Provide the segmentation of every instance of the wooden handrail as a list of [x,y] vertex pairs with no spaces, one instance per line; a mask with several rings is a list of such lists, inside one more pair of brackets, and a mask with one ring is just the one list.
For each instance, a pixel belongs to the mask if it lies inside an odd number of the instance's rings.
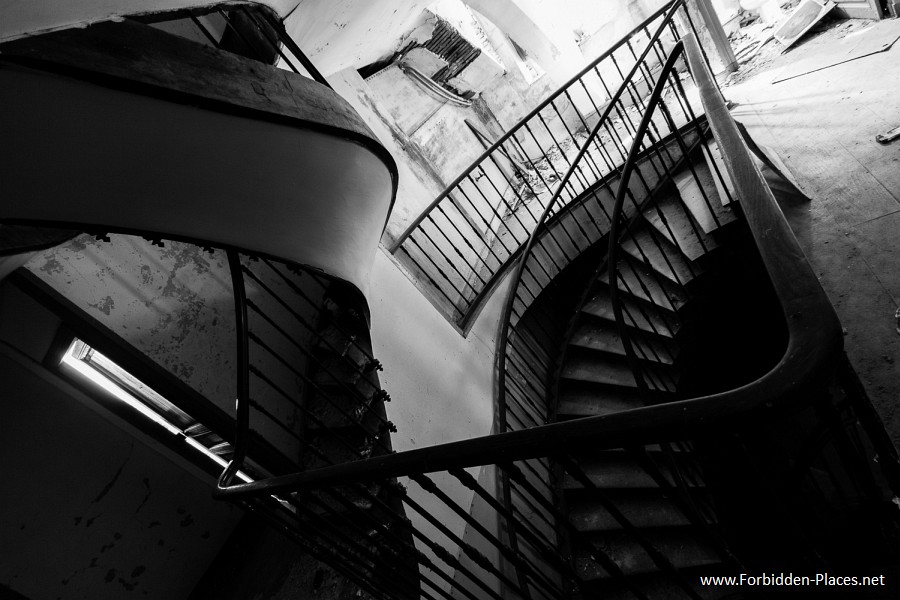
[[824,376],[833,372],[842,355],[843,338],[837,316],[749,152],[706,65],[693,34],[684,37],[687,57],[715,138],[724,156],[727,170],[783,312],[788,333],[787,349],[775,367],[757,380],[733,390],[697,398],[482,437],[373,458],[216,490],[217,497],[236,497],[315,489],[352,482],[362,482],[550,456],[590,448],[594,451],[687,438],[698,433],[766,417],[804,405],[811,400],[809,392],[820,387]]

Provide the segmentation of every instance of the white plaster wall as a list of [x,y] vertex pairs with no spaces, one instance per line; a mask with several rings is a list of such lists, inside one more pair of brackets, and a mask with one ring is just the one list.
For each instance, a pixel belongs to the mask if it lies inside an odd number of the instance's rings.
[[[371,295],[372,335],[374,354],[383,364],[382,385],[393,397],[387,405],[388,415],[399,431],[391,436],[394,450],[402,451],[491,434],[493,419],[494,351],[497,328],[507,293],[507,280],[502,281],[465,337],[442,317],[383,250],[377,254],[372,274]],[[465,522],[437,499],[414,484],[408,484],[409,495],[461,538],[466,534]],[[437,472],[430,477],[467,512],[471,507],[474,493],[461,485],[456,479]],[[456,546],[420,516],[407,509],[407,515],[421,532],[454,551]],[[478,479],[480,469],[474,467],[469,472]]]
[[438,313],[383,249],[376,256],[372,277],[371,313],[374,354],[383,363],[382,384],[394,399],[387,407],[392,421],[404,427],[394,437],[394,448],[399,451],[485,435],[490,432],[493,415],[493,393],[494,349],[497,327],[506,291],[506,282],[501,283],[465,337]]

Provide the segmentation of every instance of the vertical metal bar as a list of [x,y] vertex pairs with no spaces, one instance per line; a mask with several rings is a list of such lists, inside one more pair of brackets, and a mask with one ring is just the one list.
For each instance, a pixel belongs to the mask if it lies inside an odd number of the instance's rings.
[[220,489],[229,486],[242,466],[246,457],[249,432],[249,414],[250,406],[249,383],[249,346],[247,301],[239,253],[235,250],[230,248],[225,250],[232,282],[234,303],[236,342],[236,408],[235,439],[232,459],[217,481]]

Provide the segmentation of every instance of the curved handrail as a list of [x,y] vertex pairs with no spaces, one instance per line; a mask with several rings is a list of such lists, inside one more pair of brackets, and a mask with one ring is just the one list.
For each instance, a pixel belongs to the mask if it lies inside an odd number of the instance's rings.
[[[620,137],[629,135],[636,125],[630,107],[641,102],[649,88],[668,48],[679,36],[671,16],[676,10],[684,10],[684,0],[671,0],[558,89],[485,150],[421,212],[389,248],[407,268],[438,309],[465,332],[492,291],[518,259],[531,233],[542,225],[538,219],[552,198],[560,197],[573,204],[591,197],[597,185],[619,169],[629,146]],[[609,135],[589,140],[590,151],[577,155],[598,117]],[[646,58],[646,47],[655,53],[653,62]],[[694,27],[688,17],[683,26]],[[574,164],[574,172],[562,179]]]
[[[566,204],[562,200],[562,193],[575,173],[592,144],[596,144],[601,130],[608,125],[608,120],[614,109],[618,109],[620,100],[633,83],[636,73],[644,73],[647,58],[671,23],[675,13],[681,5],[676,1],[662,18],[658,28],[648,41],[647,45],[610,99],[595,125],[591,129],[530,234],[519,256],[500,321],[497,346],[495,376],[495,419],[493,431],[497,434],[511,429],[508,419],[509,402],[517,402],[519,413],[527,412],[524,404],[531,404],[526,400],[516,399],[507,379],[514,369],[521,376],[521,368],[513,363],[513,358],[507,354],[513,336],[519,337],[512,320],[515,305],[529,296],[534,297],[534,292],[523,282],[523,276],[539,241],[545,236],[552,236],[560,250],[559,242],[550,232],[553,218],[561,216]],[[505,470],[498,470],[497,476],[504,503],[512,514],[512,488],[514,484]],[[674,62],[670,57],[657,78],[657,88],[665,82]],[[516,544],[518,533],[515,523],[508,522],[507,535],[511,544]],[[626,176],[621,173],[619,187],[620,193],[628,189]],[[545,393],[539,378],[534,394],[541,396]],[[549,370],[539,367],[534,372],[538,375],[548,375]],[[527,340],[521,340],[525,353],[533,354],[526,347],[530,345]],[[515,396],[530,395],[527,390],[517,389]],[[542,362],[539,356],[531,356],[532,360]],[[642,139],[638,132],[634,140]],[[541,408],[540,397],[536,407]],[[522,421],[521,413],[517,419]],[[538,414],[538,418],[547,416]]]
[[622,170],[621,179],[612,213],[608,242],[607,263],[609,271],[609,295],[620,339],[637,386],[645,396],[649,392],[649,388],[638,365],[638,361],[624,317],[619,287],[616,283],[618,276],[619,255],[621,246],[621,228],[624,223],[624,204],[630,178],[635,169],[643,141],[660,101],[669,77],[674,70],[676,62],[685,51],[684,40],[679,40],[671,51],[647,102],[647,108],[636,131],[631,149]]
[[687,438],[694,434],[790,410],[810,402],[808,393],[821,385],[823,377],[840,359],[844,341],[836,314],[759,171],[752,160],[703,60],[695,39],[690,34],[684,38],[686,54],[700,92],[700,97],[719,146],[736,151],[724,161],[785,317],[789,341],[778,363],[768,373],[736,389],[700,397],[645,407],[460,441],[270,479],[262,484],[239,484],[218,492],[219,496],[238,497],[255,494],[317,489],[350,481],[362,482],[544,457],[585,448],[601,450]]
[[441,201],[495,151],[502,147],[512,136],[520,130],[539,113],[561,95],[586,74],[624,45],[631,40],[632,36],[668,10],[681,5],[686,0],[670,0],[645,19],[617,42],[566,82],[508,130],[480,155],[458,176],[450,183],[446,187],[398,237],[390,248],[390,252],[395,252],[399,247]]
[[[497,352],[497,392],[496,397],[498,402],[497,419],[495,431],[505,431],[505,406],[504,397],[506,370],[502,365],[505,360],[512,313],[517,295],[517,291],[530,256],[539,238],[545,233],[548,220],[559,208],[562,191],[573,176],[577,166],[597,136],[612,111],[630,84],[632,79],[643,63],[652,48],[665,30],[675,12],[681,6],[681,0],[671,3],[671,9],[662,22],[645,49],[628,74],[625,81],[611,98],[608,105],[586,139],[541,216],[536,227],[531,233],[521,253],[521,257],[513,274],[509,294],[501,316]],[[624,176],[619,190],[627,189]],[[659,80],[664,81],[661,74]]]

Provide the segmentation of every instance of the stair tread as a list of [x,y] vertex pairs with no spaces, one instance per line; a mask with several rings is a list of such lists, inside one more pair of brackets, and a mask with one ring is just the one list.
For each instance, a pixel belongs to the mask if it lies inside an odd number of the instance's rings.
[[[650,488],[663,491],[651,474],[643,466],[643,462],[628,452],[607,452],[594,453],[588,459],[577,459],[578,466],[594,485],[601,489],[620,488]],[[684,475],[686,484],[693,488],[703,487],[703,482],[697,480],[697,476],[693,474],[697,469],[697,463],[689,453],[681,453],[677,455],[678,465]],[[675,485],[676,479],[667,463],[653,460],[657,472],[671,485]],[[587,489],[567,472],[562,482],[563,489],[570,490]],[[687,473],[687,469],[691,469],[692,473]]]
[[[677,334],[681,325],[672,313],[661,308],[639,300],[622,296],[623,316],[626,324],[639,330],[652,333],[671,338]],[[615,323],[615,317],[607,284],[599,281],[591,298],[581,307],[581,312],[602,319]]]
[[674,283],[683,285],[688,283],[703,272],[703,267],[686,258],[675,245],[660,234],[654,232],[649,228],[635,228],[636,230],[626,237],[622,244],[622,249],[636,259],[649,264],[656,271]]
[[664,237],[677,246],[684,255],[691,260],[695,261],[719,246],[710,235],[703,232],[702,228],[694,222],[682,204],[675,196],[664,196],[643,211],[644,218]]
[[[562,370],[562,377],[566,379],[592,382],[627,387],[637,387],[632,371],[624,357],[572,346],[567,354],[566,360]],[[674,391],[674,385],[677,380],[677,372],[671,366],[642,361],[644,376],[649,388],[664,391]]]
[[[649,528],[641,530],[641,535],[667,558],[678,569],[715,565],[723,562],[718,554],[710,544],[701,538],[694,528],[675,527],[671,528]],[[608,556],[614,560],[625,574],[632,575],[658,573],[660,570],[639,543],[630,533],[624,531],[588,532],[585,537],[597,548],[604,550]],[[586,580],[608,578],[606,571],[588,556],[588,549],[582,546],[574,550],[576,567]]]
[[[624,503],[617,503],[616,507],[625,519],[634,526],[639,528],[692,527],[692,523],[670,498],[659,495],[655,497],[634,498]],[[576,529],[583,532],[621,531],[624,526],[611,514],[594,500],[586,498],[578,501],[569,501],[569,518]]]
[[729,206],[735,197],[734,186],[729,175],[720,149],[714,140],[710,140],[705,143],[706,150],[702,153],[707,166],[713,173],[717,172],[724,181],[724,185],[718,176],[713,177],[720,203],[724,206]]
[[720,202],[713,174],[705,164],[693,165],[693,170],[687,169],[675,175],[674,179],[680,198],[691,214],[695,222],[701,226],[704,232],[708,234],[723,226],[736,220],[736,217],[731,209]]
[[559,389],[557,413],[557,419],[594,416],[624,411],[645,406],[642,394],[634,387],[625,387],[573,380],[561,380]]
[[[625,355],[624,345],[615,323],[595,318],[583,318],[579,319],[569,340],[570,345],[621,355]],[[629,338],[636,354],[640,357],[666,364],[672,364],[677,356],[677,346],[663,337],[654,338],[649,334],[641,334]]]
[[[629,257],[619,261],[616,278],[617,288],[622,292],[636,298],[646,301],[675,313],[688,302],[682,287],[672,283],[654,271],[649,265]],[[609,282],[610,274],[606,273],[604,279]]]

